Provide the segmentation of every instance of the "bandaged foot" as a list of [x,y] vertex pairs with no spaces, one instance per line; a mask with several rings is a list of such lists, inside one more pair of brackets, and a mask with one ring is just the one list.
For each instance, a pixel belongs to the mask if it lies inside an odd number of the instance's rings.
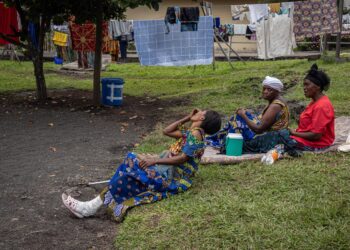
[[88,217],[94,215],[103,204],[103,200],[102,200],[100,195],[93,199],[89,201],[83,202],[77,200],[63,193],[62,196],[62,200],[64,204],[75,216],[79,218]]

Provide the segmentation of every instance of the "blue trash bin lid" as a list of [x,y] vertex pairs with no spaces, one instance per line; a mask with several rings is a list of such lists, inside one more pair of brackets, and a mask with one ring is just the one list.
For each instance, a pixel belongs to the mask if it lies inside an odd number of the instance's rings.
[[124,84],[124,80],[121,78],[102,78],[101,83],[104,84],[111,83],[119,85]]

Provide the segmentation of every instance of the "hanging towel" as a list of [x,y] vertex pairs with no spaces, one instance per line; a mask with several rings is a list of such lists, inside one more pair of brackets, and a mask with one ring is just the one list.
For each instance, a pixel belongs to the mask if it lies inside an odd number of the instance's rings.
[[68,35],[65,33],[60,32],[56,31],[54,31],[53,37],[52,39],[55,45],[59,46],[63,46],[63,47],[67,46]]

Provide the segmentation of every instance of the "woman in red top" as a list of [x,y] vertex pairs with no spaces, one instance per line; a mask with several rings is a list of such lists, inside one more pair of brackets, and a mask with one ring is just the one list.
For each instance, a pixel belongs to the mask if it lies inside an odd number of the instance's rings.
[[304,150],[317,150],[326,148],[332,145],[335,139],[334,124],[335,117],[334,116],[334,109],[328,97],[323,92],[328,90],[330,84],[330,80],[327,74],[319,70],[315,63],[311,68],[304,80],[304,92],[305,96],[313,99],[300,116],[298,128],[295,130],[290,129],[291,138],[298,142],[298,147]]
[[301,114],[299,124],[296,130],[288,129],[290,130],[284,129],[277,131],[268,132],[258,136],[252,140],[243,142],[243,153],[264,153],[275,147],[276,145],[283,144],[286,152],[293,156],[300,156],[300,151],[316,151],[325,149],[333,144],[335,138],[334,127],[334,109],[329,99],[323,92],[329,89],[330,81],[328,75],[318,69],[317,65],[315,63],[309,71],[304,80],[304,92],[305,96],[311,98],[311,102]]

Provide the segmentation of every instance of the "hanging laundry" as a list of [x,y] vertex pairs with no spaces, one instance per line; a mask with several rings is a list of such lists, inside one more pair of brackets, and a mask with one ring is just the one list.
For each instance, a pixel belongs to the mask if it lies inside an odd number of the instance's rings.
[[328,34],[333,34],[339,32],[339,17],[337,4],[337,0],[323,0],[322,3],[322,11],[323,17],[321,31]]
[[293,18],[294,8],[294,2],[285,2],[281,3],[281,5],[280,14],[289,14],[290,17]]
[[180,7],[176,6],[174,7],[168,7],[167,10],[166,15],[164,19],[165,24],[166,28],[166,33],[167,35],[170,31],[169,24],[174,24],[179,22],[180,14]]
[[165,18],[165,21],[169,23],[169,24],[173,24],[177,23],[178,17],[176,16],[175,7],[168,7],[167,10]]
[[[95,51],[96,37],[96,29],[94,24],[88,23],[79,25],[74,23],[70,26],[72,39],[72,44],[73,50],[78,51]],[[108,26],[107,22],[104,22],[102,26],[102,34],[103,38],[102,51],[105,52],[109,52],[109,48],[108,43],[109,39],[108,34]]]
[[245,17],[248,19],[248,22],[250,18],[249,16],[249,12],[248,5],[231,5],[231,10],[232,20],[239,20],[243,21]]
[[199,7],[181,7],[180,10],[180,21],[183,22],[198,22],[199,20]]
[[234,24],[233,29],[234,27],[234,35],[246,35],[247,25],[248,24]]
[[256,24],[256,34],[257,42],[258,58],[263,59],[267,59],[285,56],[289,56],[294,54],[293,49],[296,47],[294,34],[293,31],[293,20],[287,15],[276,15],[273,17],[269,16],[267,20],[263,19]]
[[279,3],[273,3],[268,5],[270,10],[270,13],[279,13],[281,8],[281,4]]
[[63,46],[63,47],[67,46],[68,34],[62,32],[54,31],[53,38],[54,39],[52,39],[55,45],[59,46]]
[[119,42],[116,40],[110,40],[109,44],[110,48],[109,48],[112,59],[112,61],[118,61],[119,49]]
[[294,7],[294,13],[293,17],[294,21],[294,30],[297,40],[302,40],[306,37],[311,37],[318,36],[322,34],[330,34],[339,32],[339,25],[337,7],[337,0],[309,0],[307,1],[299,2],[295,2]]
[[268,4],[254,4],[252,5],[247,5],[249,6],[250,18],[250,23],[253,24],[257,22],[259,20],[264,17],[267,17],[269,13],[268,10]]
[[189,22],[185,23],[181,23],[181,32],[192,31],[197,31],[198,29],[198,23],[196,22]]
[[135,21],[134,23],[135,43],[141,65],[175,66],[208,64],[212,63],[213,57],[213,20],[212,16],[204,16],[199,18],[198,27],[198,31],[188,32],[181,32],[181,27],[180,23],[171,25],[169,34],[165,34],[165,29],[163,20],[155,20]]
[[234,25],[232,24],[225,24],[228,36],[229,35],[230,36],[234,35]]
[[34,47],[38,49],[39,45],[38,30],[39,25],[32,22],[29,22],[28,27],[28,31],[29,35],[31,38],[31,39],[33,46]]
[[[11,8],[5,7],[4,2],[0,2],[0,33],[4,34],[5,35],[14,35],[14,29],[16,33],[18,30],[18,25],[17,12],[15,8],[13,7],[9,7]],[[4,45],[9,44],[9,42],[0,38],[0,45]],[[10,38],[17,42],[19,41],[18,37],[12,37]]]
[[342,30],[342,34],[350,34],[350,15],[349,13],[345,15],[343,15]]
[[246,38],[249,40],[253,39],[252,38],[253,31],[252,31],[248,25],[247,24],[246,33]]
[[67,33],[69,32],[69,28],[68,24],[65,24],[61,25],[51,25],[51,30],[62,32]]
[[215,17],[214,20],[214,27],[219,28],[220,26],[220,17]]
[[132,22],[130,21],[111,20],[110,20],[108,24],[108,32],[110,36],[110,38],[115,39],[122,35],[127,35],[131,34],[132,28]]

